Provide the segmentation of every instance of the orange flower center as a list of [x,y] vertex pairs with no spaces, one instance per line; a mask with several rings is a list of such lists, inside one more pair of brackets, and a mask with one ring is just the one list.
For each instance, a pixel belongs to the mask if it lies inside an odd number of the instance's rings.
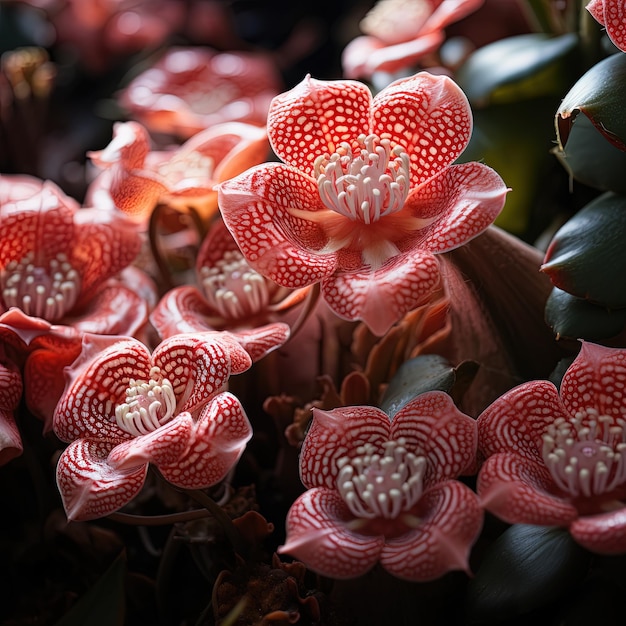
[[572,420],[558,418],[543,437],[543,459],[557,485],[564,491],[575,497],[591,497],[608,493],[626,482],[626,420],[605,415],[600,415],[596,409],[588,408],[577,413]]
[[402,437],[396,441],[392,440],[383,444],[383,454],[378,454],[373,444],[365,444],[356,449],[357,455],[353,457],[343,457],[338,460],[339,473],[337,479],[337,487],[344,501],[355,517],[362,519],[372,519],[377,518],[394,519],[415,505],[421,497],[423,489],[423,477],[426,466],[425,457],[415,455],[406,449],[406,441]]
[[358,136],[358,148],[354,150],[347,142],[342,143],[334,154],[319,156],[313,165],[321,199],[326,207],[353,220],[368,224],[378,221],[381,217],[400,211],[403,207],[409,191],[410,173],[409,156],[401,146],[395,146],[392,150],[390,140],[372,134]]
[[226,319],[239,319],[255,315],[267,307],[270,300],[270,296],[265,278],[250,267],[241,253],[235,250],[225,251],[222,258],[212,267],[203,266],[200,270],[200,278],[206,299],[212,308],[216,310],[220,316]]
[[0,274],[0,285],[5,306],[19,308],[28,315],[39,317],[51,322],[58,321],[74,307],[80,293],[80,277],[78,273],[69,262],[65,254],[59,254],[49,261],[48,267],[36,266],[34,262],[34,253],[30,252],[20,261],[11,260]]
[[162,377],[160,368],[154,366],[150,371],[150,380],[146,382],[130,379],[126,394],[125,402],[117,405],[115,411],[116,422],[121,429],[134,436],[138,436],[150,433],[169,421],[175,413],[176,407],[176,399],[172,385],[168,380]]

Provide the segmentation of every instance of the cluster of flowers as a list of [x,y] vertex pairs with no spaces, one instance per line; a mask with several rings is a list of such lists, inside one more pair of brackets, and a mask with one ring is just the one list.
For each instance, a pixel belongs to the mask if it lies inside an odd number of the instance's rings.
[[[21,399],[67,445],[57,464],[57,482],[68,519],[89,520],[119,511],[141,491],[151,464],[167,482],[185,489],[204,489],[225,479],[254,433],[241,401],[227,390],[230,376],[240,374],[291,339],[287,311],[319,293],[334,316],[364,325],[374,337],[384,336],[400,321],[444,297],[454,298],[449,265],[440,256],[464,245],[489,229],[505,204],[507,188],[497,172],[478,162],[455,163],[469,142],[473,119],[467,98],[450,78],[423,72],[395,81],[373,96],[366,85],[352,80],[321,81],[308,76],[291,90],[272,98],[265,128],[248,120],[208,125],[206,120],[176,119],[174,129],[191,137],[175,150],[151,150],[149,130],[137,121],[116,124],[112,143],[89,157],[102,170],[91,185],[83,208],[53,184],[24,176],[0,177],[0,316],[1,360],[0,462],[7,463],[22,451],[14,413]],[[626,553],[626,350],[585,343],[557,387],[549,381],[529,381],[496,398],[476,419],[462,412],[446,392],[428,390],[391,414],[368,405],[315,410],[301,450],[300,477],[307,490],[290,507],[282,552],[297,557],[316,572],[335,578],[357,577],[379,563],[394,576],[413,581],[433,580],[454,569],[469,571],[469,553],[481,531],[485,509],[507,522],[561,526],[583,547],[600,554]],[[195,285],[174,286],[163,293],[137,261],[161,206],[191,213],[210,226],[197,255]],[[409,58],[440,41],[441,28],[481,3],[439,3],[412,42]],[[594,0],[588,8],[624,50],[624,27],[614,29],[616,4]],[[459,478],[477,476],[475,491]],[[170,64],[190,62],[179,50]],[[270,146],[280,162],[264,162]]]

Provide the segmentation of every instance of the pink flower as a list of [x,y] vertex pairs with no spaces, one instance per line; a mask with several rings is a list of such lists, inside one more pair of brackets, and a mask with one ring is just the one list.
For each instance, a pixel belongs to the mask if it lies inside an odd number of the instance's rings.
[[164,133],[179,136],[186,139],[203,130],[218,124],[235,121],[265,126],[270,100],[281,91],[281,81],[278,71],[268,57],[250,53],[236,52],[220,53],[209,48],[177,48],[170,48],[153,66],[135,78],[121,94],[119,100],[128,111],[130,116],[144,125],[153,133]]
[[206,333],[195,335],[179,335],[163,342],[151,354],[141,342],[131,338],[86,336],[81,354],[68,371],[68,386],[54,413],[54,431],[60,439],[71,443],[61,455],[57,468],[57,482],[68,518],[75,520],[85,520],[107,515],[127,504],[142,489],[149,463],[154,464],[166,480],[180,487],[194,489],[208,487],[222,480],[237,461],[252,433],[250,425],[239,401],[224,389],[230,375],[245,371],[251,364],[250,357],[228,333]]
[[433,580],[454,569],[468,570],[468,554],[482,527],[483,514],[475,493],[454,478],[472,467],[475,461],[477,434],[475,421],[457,410],[450,397],[442,392],[434,391],[418,396],[391,419],[378,408],[363,406],[340,408],[328,411],[313,408],[313,421],[302,447],[300,459],[300,477],[308,490],[295,501],[287,515],[287,542],[278,551],[290,553],[320,574],[334,578],[350,578],[364,574],[378,562],[394,576],[413,581]]
[[559,390],[549,381],[532,381],[516,387],[494,402],[478,418],[479,452],[487,458],[479,473],[477,490],[485,508],[507,522],[567,527],[575,541],[594,552],[608,554],[626,552],[626,408],[624,401],[626,374],[626,350],[610,348],[583,342],[580,353],[565,373]]
[[235,334],[255,362],[285,342],[289,335],[289,327],[278,320],[280,313],[301,301],[306,294],[306,290],[295,293],[274,283],[256,272],[247,263],[222,220],[215,220],[201,246],[197,256],[196,271],[199,286],[186,285],[169,290],[161,299],[149,318],[162,339],[183,332],[199,332],[211,330],[228,330]]
[[484,0],[379,0],[372,9],[361,22],[360,26],[365,35],[358,37],[348,44],[342,55],[342,63],[345,76],[349,78],[371,78],[375,72],[384,72],[393,73],[412,66],[421,58],[436,50],[444,41],[444,29],[450,24],[473,12],[483,4]]
[[275,98],[268,114],[268,135],[275,152],[284,162],[257,166],[217,187],[223,218],[248,262],[260,273],[285,287],[298,288],[321,282],[321,294],[337,315],[348,320],[363,319],[375,334],[383,334],[408,311],[427,300],[440,282],[439,266],[435,255],[462,245],[489,226],[503,207],[507,190],[501,178],[487,166],[475,162],[451,165],[468,143],[472,126],[471,110],[464,94],[450,78],[421,73],[395,82],[373,97],[365,85],[352,81],[319,81],[308,77],[290,91]]
[[214,185],[235,175],[266,158],[268,147],[265,129],[253,125],[235,122],[215,126],[196,135],[179,147],[163,151],[151,151],[150,138],[146,129],[137,122],[115,123],[113,139],[104,150],[87,153],[95,164],[105,171],[94,180],[88,191],[87,200],[91,202],[119,209],[139,222],[146,222],[157,203],[163,203],[181,210],[192,207],[206,219],[217,212],[217,195]]
[[607,34],[616,47],[625,52],[626,52],[626,7],[623,0],[592,0],[587,4],[586,8],[595,19],[606,28]]
[[6,358],[3,347],[0,343],[0,467],[22,453],[23,446],[20,434],[15,421],[14,412],[18,408],[22,395],[22,378],[18,368],[11,360]]

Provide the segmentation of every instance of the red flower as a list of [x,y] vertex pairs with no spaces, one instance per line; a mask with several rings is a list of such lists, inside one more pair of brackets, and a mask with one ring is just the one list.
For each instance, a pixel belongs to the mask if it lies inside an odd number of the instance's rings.
[[221,123],[237,121],[265,126],[270,100],[281,91],[281,81],[277,70],[270,58],[256,54],[237,52],[219,53],[209,48],[171,48],[150,68],[135,78],[121,94],[120,103],[129,111],[129,116],[143,124],[153,133],[164,133],[178,136],[186,139],[203,130]]
[[107,515],[127,504],[142,488],[149,463],[154,463],[165,479],[176,485],[191,489],[208,487],[220,481],[237,461],[252,433],[250,425],[239,401],[224,389],[230,375],[245,371],[251,364],[250,357],[228,333],[205,333],[196,335],[179,335],[163,342],[151,354],[141,342],[131,338],[86,336],[83,343],[83,351],[68,372],[69,382],[54,414],[54,431],[61,440],[71,443],[61,456],[57,468],[57,480],[66,512],[71,520],[85,520]]
[[580,353],[564,375],[559,391],[549,381],[532,381],[516,387],[494,402],[478,417],[479,452],[487,458],[479,474],[478,492],[485,507],[506,522],[568,527],[573,539],[593,552],[609,554],[626,552],[626,409],[624,402],[626,374],[626,350],[610,348],[583,342]]
[[4,348],[0,344],[0,467],[22,453],[23,449],[21,437],[14,418],[14,411],[17,409],[22,396],[22,380],[19,370],[15,364],[5,357]]
[[484,0],[379,0],[373,8],[360,23],[361,29],[366,34],[355,39],[347,46],[342,55],[342,63],[345,75],[349,78],[371,78],[375,72],[384,72],[393,73],[414,65],[416,61],[437,49],[444,41],[444,29],[450,24],[473,12],[483,4]]
[[308,77],[292,90],[273,99],[268,119],[268,135],[275,152],[285,163],[261,164],[218,186],[219,202],[223,218],[251,267],[281,285],[294,289],[320,282],[323,297],[339,317],[364,320],[375,334],[383,334],[404,314],[429,298],[441,279],[436,254],[458,247],[484,230],[502,210],[507,189],[498,174],[479,162],[451,165],[468,143],[472,126],[471,110],[464,94],[449,78],[422,73],[394,82],[373,98],[365,85],[352,81],[318,81]]
[[587,4],[586,8],[595,19],[606,28],[607,34],[616,47],[625,52],[626,52],[626,7],[623,0],[592,0]]
[[449,395],[436,391],[418,396],[391,419],[378,408],[364,406],[340,408],[329,411],[313,409],[314,419],[302,447],[299,476],[308,490],[295,501],[287,515],[287,540],[278,551],[290,553],[320,574],[334,578],[350,578],[364,574],[378,562],[394,576],[412,581],[425,581],[437,578],[454,569],[468,570],[468,554],[482,527],[483,514],[476,495],[468,487],[453,479],[474,465],[477,440],[476,421],[457,410]]
[[103,150],[87,153],[95,164],[105,170],[91,185],[87,195],[88,201],[101,205],[109,204],[110,208],[117,208],[140,222],[145,222],[157,204],[162,203],[182,210],[191,206],[207,219],[217,211],[217,194],[214,188],[215,184],[238,174],[247,168],[262,161],[267,155],[268,147],[265,129],[253,125],[234,122],[215,126],[197,134],[180,147],[164,151],[151,151],[149,134],[143,126],[134,121],[114,124],[114,135],[110,144]]

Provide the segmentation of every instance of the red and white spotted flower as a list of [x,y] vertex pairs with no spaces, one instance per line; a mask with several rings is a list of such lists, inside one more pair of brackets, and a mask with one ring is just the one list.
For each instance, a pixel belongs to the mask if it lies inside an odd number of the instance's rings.
[[585,7],[595,19],[606,28],[607,34],[616,47],[625,52],[626,52],[626,6],[622,0],[592,0]]
[[188,489],[205,488],[221,481],[238,460],[252,434],[251,427],[238,398],[224,390],[229,376],[247,370],[251,364],[250,356],[229,333],[180,334],[159,344],[152,353],[140,342],[132,338],[85,336],[81,354],[68,371],[68,384],[54,414],[54,431],[61,440],[71,442],[61,455],[57,468],[57,482],[68,519],[86,520],[108,515],[130,502],[143,486],[149,464],[154,464],[164,478],[173,484]]
[[313,409],[313,421],[302,447],[299,476],[308,490],[297,499],[288,513],[286,543],[278,551],[293,555],[314,571],[332,578],[352,578],[366,573],[378,562],[395,577],[415,581],[433,580],[452,570],[467,570],[469,552],[482,527],[483,513],[475,493],[455,478],[474,467],[477,442],[476,421],[457,410],[449,395],[434,391],[420,395],[403,408],[391,419],[380,409],[366,406],[346,407],[327,411]]
[[363,321],[377,334],[382,335],[407,312],[427,300],[440,282],[439,265],[435,255],[462,245],[488,227],[503,208],[507,189],[496,172],[476,162],[452,165],[468,143],[472,127],[471,109],[463,92],[450,78],[421,73],[395,82],[373,97],[366,85],[355,81],[319,81],[307,76],[297,87],[273,99],[268,118],[268,135],[274,151],[284,163],[263,163],[218,186],[218,199],[223,218],[251,266],[280,285],[295,289],[320,282],[323,297],[341,318]]
[[485,507],[506,522],[567,527],[574,540],[595,553],[613,554],[626,552],[626,406],[623,401],[626,390],[626,351],[583,342],[580,353],[565,373],[559,390],[549,381],[532,381],[516,387],[495,401],[478,418],[479,454],[487,457],[479,473],[477,491]]

